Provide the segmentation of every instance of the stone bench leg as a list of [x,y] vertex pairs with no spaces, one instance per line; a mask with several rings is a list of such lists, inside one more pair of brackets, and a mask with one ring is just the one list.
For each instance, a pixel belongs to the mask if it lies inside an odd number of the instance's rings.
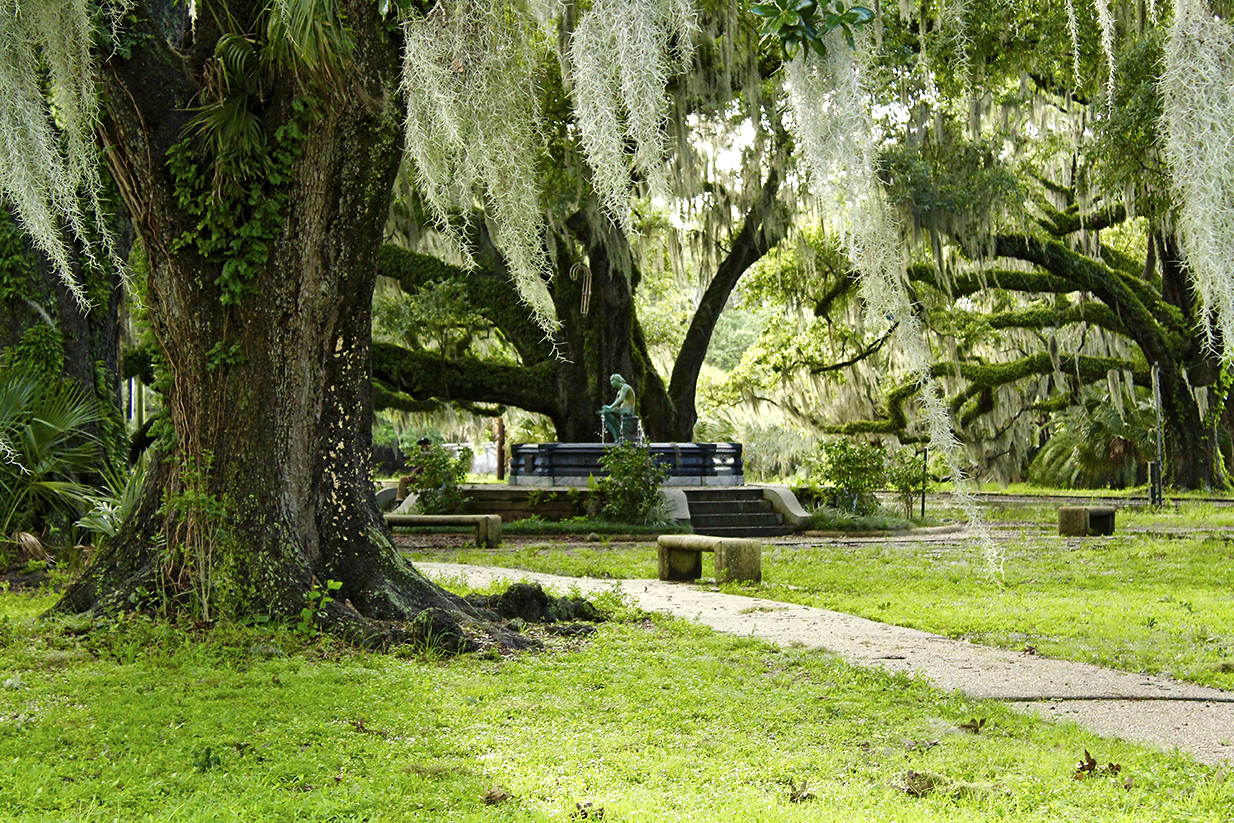
[[1058,508],[1059,535],[1064,536],[1088,536],[1092,535],[1109,536],[1115,532],[1115,508],[1103,506],[1069,506]]
[[662,545],[658,545],[658,578],[663,581],[692,581],[701,578],[702,572],[701,552],[696,550],[672,548]]
[[715,570],[717,583],[739,581],[761,583],[761,545],[756,543],[731,541],[733,542],[722,542],[715,548]]
[[477,546],[483,548],[497,548],[501,545],[502,533],[502,523],[500,515],[483,515],[481,520],[476,523],[476,538]]

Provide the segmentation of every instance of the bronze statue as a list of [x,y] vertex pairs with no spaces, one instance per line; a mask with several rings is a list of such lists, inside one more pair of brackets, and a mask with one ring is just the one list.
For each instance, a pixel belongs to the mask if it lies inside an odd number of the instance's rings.
[[[600,408],[599,414],[605,428],[615,443],[621,443],[625,441],[625,435],[628,424],[627,420],[637,422],[636,403],[636,396],[633,389],[620,374],[613,373],[610,378],[610,384],[619,390],[613,402]],[[638,431],[635,425],[634,432]]]

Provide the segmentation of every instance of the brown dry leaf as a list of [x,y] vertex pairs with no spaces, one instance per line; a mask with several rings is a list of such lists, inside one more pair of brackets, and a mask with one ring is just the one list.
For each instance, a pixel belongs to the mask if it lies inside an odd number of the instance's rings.
[[486,790],[482,796],[482,800],[488,805],[497,805],[511,798],[510,792],[497,785],[493,785]]
[[973,718],[967,722],[959,724],[958,728],[975,734],[979,734],[981,730],[987,722],[987,718]]
[[604,816],[604,807],[594,807],[591,801],[581,804],[576,802],[576,811],[570,815],[572,819],[581,819],[602,820]]
[[1092,756],[1086,748],[1084,755],[1084,759],[1077,764],[1075,773],[1073,775],[1073,779],[1082,780],[1097,771],[1097,762]]

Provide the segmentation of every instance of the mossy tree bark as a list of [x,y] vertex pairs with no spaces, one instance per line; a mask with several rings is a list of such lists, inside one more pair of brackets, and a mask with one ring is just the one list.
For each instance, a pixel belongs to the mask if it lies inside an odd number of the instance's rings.
[[[313,587],[339,580],[328,622],[369,642],[399,633],[383,621],[406,621],[434,608],[453,625],[476,616],[460,600],[431,584],[397,553],[377,508],[369,475],[371,414],[370,313],[381,233],[400,153],[401,115],[395,92],[399,40],[368,0],[339,3],[355,46],[341,81],[309,98],[287,70],[246,101],[270,152],[283,151],[281,178],[265,173],[243,180],[241,196],[224,203],[225,248],[216,252],[192,241],[212,219],[198,209],[211,193],[187,192],[168,162],[174,147],[187,145],[186,127],[213,70],[219,20],[254,31],[263,4],[231,1],[225,9],[199,5],[195,28],[179,17],[161,27],[140,3],[132,13],[129,35],[139,46],[106,56],[103,73],[105,154],[131,213],[149,264],[148,313],[169,380],[163,390],[171,429],[162,443],[138,510],[57,605],[59,611],[109,611],[146,598],[188,603],[198,616],[298,615]],[[227,271],[245,254],[249,264],[239,283]],[[245,243],[255,235],[262,248],[255,257]]]
[[[1152,365],[1159,365],[1168,483],[1186,490],[1224,485],[1217,458],[1217,428],[1205,424],[1194,395],[1197,388],[1213,385],[1219,376],[1218,356],[1204,349],[1199,318],[1175,238],[1154,233],[1149,239],[1147,260],[1137,262],[1104,245],[1096,258],[1083,254],[1065,240],[1081,226],[1075,214],[1053,212],[1042,218],[1040,235],[1006,234],[993,238],[995,256],[1031,264],[1031,270],[993,268],[976,275],[952,276],[946,284],[934,265],[911,265],[908,275],[922,294],[933,293],[931,303],[950,307],[954,300],[990,289],[1052,297],[1050,303],[992,313],[981,321],[993,330],[1020,330],[1049,335],[1052,330],[1084,322],[1131,340],[1140,356],[1127,358],[1086,356],[1072,351],[1036,351],[1002,363],[965,360],[936,364],[931,371],[939,379],[958,378],[963,384],[951,400],[961,431],[994,409],[994,394],[999,387],[1058,373],[1076,385],[1055,387],[1067,393],[1105,381],[1111,370],[1132,374],[1136,386],[1152,387]],[[850,422],[831,429],[839,433],[902,433],[908,423],[903,407],[917,393],[915,383],[890,390],[885,415],[878,419]],[[1108,227],[1127,219],[1121,208],[1083,221],[1089,231]],[[811,363],[819,372],[831,366]]]

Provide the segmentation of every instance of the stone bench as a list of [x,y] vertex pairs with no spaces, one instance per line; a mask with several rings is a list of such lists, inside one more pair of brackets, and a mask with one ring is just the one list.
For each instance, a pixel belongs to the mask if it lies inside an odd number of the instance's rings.
[[500,546],[502,534],[502,521],[500,515],[488,514],[417,515],[407,514],[385,514],[384,519],[389,527],[441,526],[473,526],[476,531],[476,543],[478,547],[489,548],[496,548]]
[[761,557],[762,545],[758,540],[697,535],[662,535],[657,538],[659,579],[665,581],[690,581],[699,579],[702,575],[701,553],[714,551],[716,580],[721,583],[735,581],[761,582]]
[[1060,536],[1078,536],[1113,535],[1115,528],[1115,508],[1111,506],[1066,506],[1058,508],[1058,527]]

